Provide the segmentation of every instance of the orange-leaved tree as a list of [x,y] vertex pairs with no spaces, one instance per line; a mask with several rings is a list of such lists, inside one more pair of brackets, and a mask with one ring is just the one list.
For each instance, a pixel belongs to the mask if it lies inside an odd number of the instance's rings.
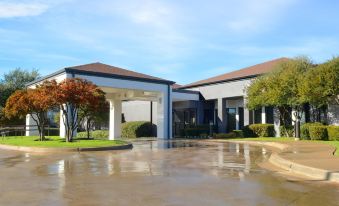
[[57,106],[56,101],[51,94],[51,92],[57,89],[57,83],[54,81],[45,81],[34,89],[18,90],[11,95],[8,99],[4,110],[7,118],[19,117],[22,118],[29,114],[36,124],[39,133],[40,141],[45,140],[44,131],[45,133],[46,116],[46,112],[51,108]]
[[75,78],[67,79],[63,81],[59,84],[58,91],[53,94],[59,105],[63,113],[62,117],[65,126],[66,132],[66,141],[72,142],[74,133],[78,127],[77,115],[80,108],[89,112],[96,112],[102,106],[105,99],[105,93],[93,83],[83,79]]
[[103,114],[103,113],[107,112],[107,109],[109,106],[108,102],[106,101],[105,94],[102,90],[97,88],[93,85],[92,84],[92,89],[93,95],[89,96],[87,100],[87,101],[80,105],[78,112],[78,123],[85,123],[85,128],[87,133],[87,137],[89,140],[90,136],[90,130],[91,124],[94,120],[98,120],[102,118]]

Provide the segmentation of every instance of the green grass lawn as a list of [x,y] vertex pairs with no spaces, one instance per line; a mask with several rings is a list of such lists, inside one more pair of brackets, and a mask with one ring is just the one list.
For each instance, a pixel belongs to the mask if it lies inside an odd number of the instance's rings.
[[38,141],[38,137],[36,136],[28,136],[30,137],[22,136],[13,136],[9,137],[0,137],[0,144],[10,145],[17,146],[40,147],[51,147],[56,148],[54,147],[67,148],[75,148],[96,147],[100,147],[113,146],[124,145],[128,143],[126,141],[118,140],[114,140],[90,139],[76,139],[75,138],[73,142],[65,142],[65,139],[61,139],[61,138],[57,136],[53,136],[45,137],[49,140],[43,141]]
[[[252,141],[262,141],[279,142],[291,142],[295,141],[294,138],[282,137],[277,138],[273,137],[255,137],[253,138],[239,138],[231,139],[229,140]],[[332,145],[332,146],[336,147],[336,151],[335,155],[339,156],[339,141],[333,141],[311,140],[301,140],[299,141],[314,142],[324,144]]]

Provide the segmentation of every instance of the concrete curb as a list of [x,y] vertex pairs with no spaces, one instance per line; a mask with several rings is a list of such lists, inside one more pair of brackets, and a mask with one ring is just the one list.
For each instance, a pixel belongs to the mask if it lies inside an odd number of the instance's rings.
[[296,163],[292,161],[283,158],[276,153],[274,153],[269,157],[269,162],[275,165],[276,166],[284,169],[291,172],[302,175],[319,180],[326,180],[335,182],[339,182],[339,172],[334,172],[327,170],[312,167]]
[[113,146],[99,147],[76,148],[49,148],[35,147],[17,146],[0,144],[0,149],[10,150],[14,150],[26,152],[42,153],[46,153],[51,152],[49,153],[64,152],[75,152],[94,151],[100,151],[119,150],[132,149],[133,147],[134,146],[130,143],[124,145]]
[[[248,144],[256,146],[264,146],[277,148],[280,151],[276,152],[272,151],[272,153],[269,159],[269,162],[276,166],[293,173],[301,175],[312,178],[312,179],[330,181],[339,183],[339,171],[332,171],[313,167],[302,164],[297,163],[292,160],[287,159],[282,156],[282,152],[291,149],[291,146],[282,143],[274,142],[266,142],[248,141],[226,140],[213,140],[216,142],[227,142],[244,144]],[[333,157],[333,151],[329,156],[332,155]]]

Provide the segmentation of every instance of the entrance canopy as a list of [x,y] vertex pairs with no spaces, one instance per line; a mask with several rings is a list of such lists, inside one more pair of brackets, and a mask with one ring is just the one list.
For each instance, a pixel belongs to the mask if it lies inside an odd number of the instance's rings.
[[[157,137],[167,139],[172,137],[172,90],[171,86],[174,82],[167,80],[132,71],[108,65],[100,63],[89,64],[71,67],[67,67],[59,71],[30,83],[26,85],[29,88],[33,88],[38,84],[48,80],[54,80],[60,82],[66,79],[75,78],[85,79],[95,84],[103,90],[106,94],[106,98],[110,103],[109,139],[113,140],[121,137],[121,102],[127,100],[144,100],[157,102]],[[64,136],[65,132],[65,128],[63,128],[63,122],[60,125],[60,136]],[[27,126],[31,124],[29,116],[26,121]],[[30,135],[28,131],[26,134]]]

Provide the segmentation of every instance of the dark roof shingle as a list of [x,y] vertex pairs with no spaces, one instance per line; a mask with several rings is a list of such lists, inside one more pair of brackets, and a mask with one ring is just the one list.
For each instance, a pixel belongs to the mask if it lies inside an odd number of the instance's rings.
[[137,79],[144,80],[148,80],[161,82],[173,84],[174,82],[160,78],[140,73],[125,69],[105,64],[97,62],[98,63],[93,63],[76,66],[70,67],[66,67],[65,70],[69,72],[79,72],[91,74],[97,74],[104,75],[121,77]]
[[220,75],[206,79],[195,82],[185,85],[179,88],[188,88],[210,84],[223,82],[231,80],[240,79],[253,76],[257,76],[262,74],[267,73],[273,70],[277,64],[288,60],[289,59],[284,57],[282,58],[276,59],[259,64],[231,72]]

